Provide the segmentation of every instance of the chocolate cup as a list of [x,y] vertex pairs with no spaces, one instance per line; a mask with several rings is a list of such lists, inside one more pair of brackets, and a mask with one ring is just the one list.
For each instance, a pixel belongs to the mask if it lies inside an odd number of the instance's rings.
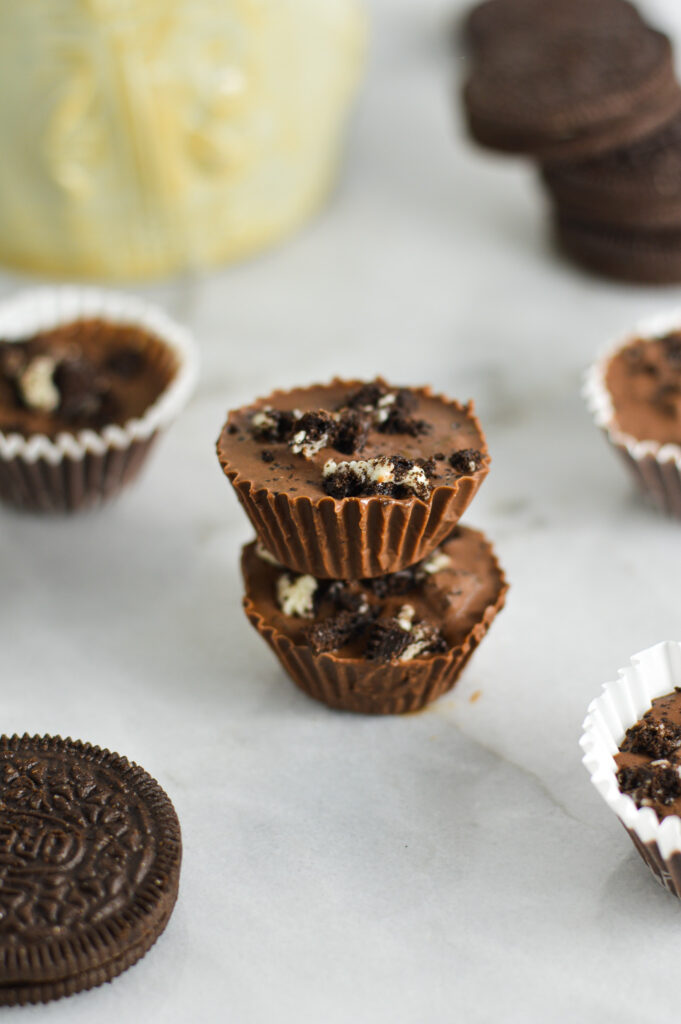
[[471,656],[486,634],[492,622],[505,603],[508,583],[495,558],[501,581],[496,601],[487,606],[481,618],[469,632],[461,644],[444,653],[415,659],[405,663],[379,663],[360,658],[340,658],[331,653],[315,654],[309,646],[296,643],[266,621],[247,593],[243,599],[243,607],[250,622],[271,648],[294,683],[309,696],[335,709],[373,715],[401,714],[418,711],[452,689]]
[[97,430],[63,431],[54,437],[0,433],[0,500],[21,510],[43,513],[66,513],[97,506],[113,497],[139,474],[159,435],[178,417],[190,395],[197,375],[197,356],[194,343],[188,332],[159,309],[130,296],[100,289],[64,286],[26,291],[0,305],[0,335],[9,339],[27,337],[33,333],[84,319],[102,319],[114,325],[139,327],[147,333],[146,354],[161,381],[157,398],[141,415],[121,425],[111,424]]
[[94,507],[114,497],[139,474],[158,436],[157,432],[147,439],[135,442],[125,449],[110,449],[102,454],[86,453],[82,459],[64,458],[55,465],[44,458],[31,463],[19,457],[6,461],[0,460],[0,500],[23,511],[43,513],[68,513]]
[[[336,499],[322,493],[315,498],[255,487],[229,459],[223,445],[231,416],[216,443],[218,458],[261,542],[279,563],[296,573],[312,575],[320,579],[359,579],[379,576],[401,570],[428,556],[446,538],[462,516],[488,472],[490,460],[484,434],[470,402],[464,406],[442,399],[459,413],[463,412],[480,435],[483,464],[474,474],[460,476],[453,485],[434,486],[427,503],[418,498],[398,499],[382,495]],[[432,397],[430,388],[413,388],[414,393]],[[359,388],[363,381],[347,382]]]

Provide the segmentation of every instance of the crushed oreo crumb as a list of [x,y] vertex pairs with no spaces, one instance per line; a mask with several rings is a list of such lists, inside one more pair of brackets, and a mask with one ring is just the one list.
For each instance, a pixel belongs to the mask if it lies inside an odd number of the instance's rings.
[[482,468],[483,464],[483,458],[482,454],[479,450],[467,448],[459,450],[452,453],[449,458],[449,463],[457,474],[464,475],[476,472]]
[[344,400],[344,407],[360,410],[371,415],[373,425],[379,432],[387,434],[404,434],[416,437],[426,433],[432,428],[426,420],[415,418],[412,414],[417,404],[417,397],[405,387],[391,392],[385,385],[374,382],[363,386]]
[[[401,389],[395,394],[395,399],[388,408],[387,415],[377,423],[377,428],[381,433],[390,434],[404,434],[417,437],[426,433],[432,428],[426,420],[413,417],[412,411],[416,403],[415,396],[405,389]],[[379,401],[378,415],[381,416],[382,412]]]
[[311,626],[305,632],[305,638],[316,654],[335,650],[363,636],[366,631],[373,621],[379,610],[367,608],[363,611],[342,611],[335,615]]
[[270,407],[265,407],[252,416],[250,425],[253,436],[258,441],[287,443],[293,453],[310,459],[323,447],[332,447],[344,454],[352,454],[360,451],[365,445],[372,419],[365,413],[352,409],[344,409],[338,412],[330,413],[325,410],[315,410],[302,413],[296,410],[292,412],[277,410]]
[[261,458],[263,462],[268,463],[272,463],[275,457],[272,451],[268,449],[262,449],[261,454]]
[[439,653],[447,650],[447,644],[439,629],[423,621],[414,623],[414,607],[405,604],[393,618],[376,622],[368,637],[366,652],[367,659],[385,661],[408,661],[427,654]]
[[[413,417],[413,411],[417,405],[417,397],[406,388],[391,391],[385,385],[375,382],[363,386],[349,395],[336,411],[318,410],[306,412],[279,410],[266,405],[252,414],[250,421],[251,434],[257,441],[287,443],[293,453],[310,459],[324,447],[331,447],[345,455],[359,454],[365,446],[370,429],[386,434],[404,434],[416,437],[429,431],[432,427],[427,421]],[[435,475],[434,459],[420,460],[427,475]]]
[[387,393],[387,389],[375,383],[372,383],[361,386],[357,391],[351,393],[344,401],[343,406],[352,409],[371,411],[375,409],[380,399]]
[[617,779],[620,790],[632,797],[637,806],[650,806],[654,801],[667,806],[673,803],[681,794],[681,776],[677,767],[672,765],[666,760],[645,765],[621,768],[617,773]]
[[102,426],[116,417],[117,403],[111,390],[99,380],[94,366],[86,359],[79,356],[69,356],[58,363],[54,375],[54,382],[60,393],[59,413],[65,420],[75,424],[86,422],[91,425]]
[[130,346],[114,352],[110,355],[105,364],[105,369],[124,379],[131,379],[142,373],[146,366],[146,361],[144,356],[140,350],[134,347]]
[[13,396],[19,407],[34,411],[49,413],[55,412],[68,423],[99,428],[117,417],[119,408],[111,388],[102,378],[94,364],[86,357],[71,352],[50,354],[37,350],[33,340],[22,342],[0,343],[0,371],[11,384]]
[[399,659],[409,645],[409,633],[400,626],[395,619],[377,621],[369,634],[365,655],[368,660],[372,660],[389,662]]
[[361,452],[365,445],[371,423],[370,417],[366,413],[353,409],[345,409],[340,412],[333,445],[340,453],[348,455]]
[[628,729],[620,747],[620,751],[646,755],[654,759],[667,758],[681,746],[681,728],[669,724],[663,721],[658,721],[645,717]]
[[430,495],[430,486],[428,478],[423,469],[414,461],[398,455],[377,457],[372,459],[337,462],[331,459],[326,462],[323,469],[323,484],[325,493],[335,498],[383,495],[398,498],[404,498],[414,495],[426,502]]
[[275,442],[281,442],[287,440],[290,434],[293,423],[297,417],[293,411],[276,410],[268,405],[251,416],[250,426],[253,435],[256,440]]
[[323,410],[306,412],[294,420],[287,439],[288,444],[293,454],[300,454],[307,459],[311,459],[320,449],[333,445],[337,427],[337,422],[335,418]]
[[416,465],[420,467],[425,473],[429,480],[432,480],[437,474],[437,467],[435,463],[435,459],[431,457],[432,458],[417,458],[415,461]]

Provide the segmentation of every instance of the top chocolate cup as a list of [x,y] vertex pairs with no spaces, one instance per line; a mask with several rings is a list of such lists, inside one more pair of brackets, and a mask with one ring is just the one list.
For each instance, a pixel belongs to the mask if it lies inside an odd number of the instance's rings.
[[[333,579],[361,579],[398,571],[428,556],[447,536],[463,514],[489,470],[489,456],[484,435],[470,403],[464,405],[433,394],[429,388],[394,389],[381,379],[369,383],[335,379],[328,384],[275,392],[229,414],[217,444],[218,457],[263,545],[281,564],[298,573]],[[304,418],[305,413],[327,414]]]

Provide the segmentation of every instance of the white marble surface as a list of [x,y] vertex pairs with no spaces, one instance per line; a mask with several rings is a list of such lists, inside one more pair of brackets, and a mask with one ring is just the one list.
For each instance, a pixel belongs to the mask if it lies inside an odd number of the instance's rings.
[[[475,151],[452,122],[453,71],[444,36],[452,4],[446,0],[373,0],[373,50],[342,182],[327,211],[290,243],[246,265],[197,280],[143,290],[193,326],[201,345],[205,372],[195,401],[161,447],[142,482],[110,509],[55,522],[0,512],[0,664],[2,731],[69,733],[124,752],[158,777],[177,805],[186,849],[179,904],[166,933],[144,961],[108,986],[47,1007],[5,1012],[7,1021],[183,1022],[408,1024],[501,1021],[657,1022],[677,1016],[681,905],[659,888],[587,781],[577,744],[586,704],[632,653],[663,638],[679,638],[680,528],[643,508],[584,411],[579,395],[580,372],[600,345],[642,316],[681,303],[681,289],[626,288],[592,279],[554,258],[547,243],[541,198],[531,167]],[[513,583],[507,606],[454,692],[422,715],[382,721],[334,713],[299,694],[241,615],[237,558],[250,529],[218,467],[212,447],[227,407],[277,386],[327,377],[336,372],[430,383],[459,397],[475,397],[494,459],[493,469],[467,519],[490,534]],[[672,15],[670,0],[658,0],[658,13]],[[2,294],[20,283],[4,275]]]

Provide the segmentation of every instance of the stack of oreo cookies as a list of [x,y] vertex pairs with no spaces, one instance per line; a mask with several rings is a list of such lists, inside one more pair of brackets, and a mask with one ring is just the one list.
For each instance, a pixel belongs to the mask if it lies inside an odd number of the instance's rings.
[[556,239],[564,251],[581,264],[601,273],[633,281],[660,283],[681,281],[681,90],[675,76],[672,46],[667,36],[648,25],[628,0],[486,0],[470,12],[465,23],[466,40],[472,56],[472,67],[463,91],[469,132],[478,143],[494,150],[531,156],[540,163],[542,176],[552,203]]

